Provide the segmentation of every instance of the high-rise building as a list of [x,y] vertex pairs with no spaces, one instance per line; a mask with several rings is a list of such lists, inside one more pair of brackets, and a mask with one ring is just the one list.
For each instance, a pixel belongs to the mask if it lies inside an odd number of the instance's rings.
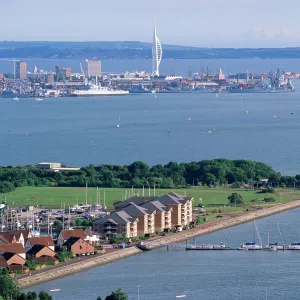
[[15,74],[17,79],[26,79],[27,77],[27,66],[26,62],[22,61],[17,61],[15,66],[16,70],[15,68]]
[[154,26],[153,46],[152,51],[152,57],[153,67],[152,72],[153,76],[160,76],[159,67],[162,57],[162,47],[160,42],[157,36],[156,30],[156,26]]
[[87,58],[86,63],[86,67],[87,77],[100,77],[101,75],[101,61],[97,60],[88,60]]
[[55,67],[55,71],[57,79],[58,80],[62,80],[69,79],[71,76],[71,68],[65,68],[61,66],[57,66]]

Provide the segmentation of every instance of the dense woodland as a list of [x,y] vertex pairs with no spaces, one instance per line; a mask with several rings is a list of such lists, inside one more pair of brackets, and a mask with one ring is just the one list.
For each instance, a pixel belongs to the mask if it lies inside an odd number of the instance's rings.
[[238,160],[216,159],[214,160],[204,160],[199,162],[181,163],[171,162],[165,165],[160,164],[150,167],[146,163],[138,161],[131,164],[123,166],[113,165],[101,165],[97,166],[91,165],[82,168],[77,172],[50,172],[33,166],[13,167],[9,166],[5,167],[0,167],[0,193],[6,193],[12,191],[17,187],[28,186],[50,186],[73,187],[83,187],[87,184],[91,187],[124,187],[128,188],[132,187],[155,186],[158,188],[175,188],[186,187],[194,185],[220,185],[238,183],[253,184],[259,180],[267,178],[272,186],[291,187],[296,187],[300,186],[300,175],[292,176],[283,176],[264,163],[245,160]]

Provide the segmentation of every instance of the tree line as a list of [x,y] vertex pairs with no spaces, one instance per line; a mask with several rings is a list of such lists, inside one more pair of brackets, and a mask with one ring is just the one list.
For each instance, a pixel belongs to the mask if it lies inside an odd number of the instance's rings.
[[292,176],[283,176],[265,163],[248,160],[239,160],[216,159],[212,160],[205,160],[197,162],[184,163],[170,162],[164,165],[160,164],[151,167],[144,162],[138,161],[131,164],[122,166],[118,165],[91,165],[83,167],[78,172],[50,172],[46,170],[42,170],[35,166],[11,167],[13,166],[0,167],[0,193],[6,193],[11,191],[18,187],[27,186],[49,186],[72,187],[83,187],[87,184],[91,187],[124,188],[129,188],[133,186],[137,188],[145,187],[170,188],[178,188],[201,185],[220,185],[237,183],[252,184],[262,179],[269,179],[269,184],[275,187],[279,186],[284,187],[297,187],[300,183],[300,175]]

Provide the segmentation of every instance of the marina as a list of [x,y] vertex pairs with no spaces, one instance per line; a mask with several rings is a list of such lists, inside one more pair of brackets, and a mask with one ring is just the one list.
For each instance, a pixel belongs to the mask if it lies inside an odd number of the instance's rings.
[[[180,250],[175,247],[169,247],[169,252],[164,248],[160,248],[150,251],[109,264],[67,277],[44,283],[25,290],[49,290],[56,287],[61,289],[59,296],[67,300],[83,297],[88,300],[94,300],[93,294],[105,294],[109,291],[117,288],[122,285],[130,298],[136,297],[136,284],[140,285],[140,297],[146,300],[156,299],[160,300],[174,298],[178,295],[186,295],[186,299],[194,299],[200,290],[203,298],[211,297],[215,299],[220,299],[220,293],[227,299],[237,300],[241,298],[248,300],[252,300],[254,295],[261,295],[262,300],[267,287],[269,296],[280,298],[284,294],[286,299],[297,299],[299,280],[295,270],[299,265],[299,252],[285,251],[278,251],[271,253],[264,251],[217,251],[184,251],[185,242],[182,242]],[[275,239],[280,239],[275,223],[279,222],[285,240],[291,240],[298,235],[300,225],[298,220],[299,208],[262,219],[256,220],[263,240],[267,241],[267,232]],[[195,244],[217,244],[223,240],[226,245],[238,245],[241,239],[253,237],[253,223],[251,222],[196,238]],[[80,288],[83,279],[86,287],[85,291]],[[181,274],[181,280],[178,280],[178,274]],[[199,280],[202,284],[199,290]],[[72,292],[68,289],[72,285]],[[280,282],[276,280],[281,276]],[[123,271],[126,270],[126,277]]]

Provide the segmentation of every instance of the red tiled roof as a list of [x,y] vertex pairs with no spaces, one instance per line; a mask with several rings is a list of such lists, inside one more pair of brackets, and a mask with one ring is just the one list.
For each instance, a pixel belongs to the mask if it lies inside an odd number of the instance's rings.
[[1,232],[1,236],[5,238],[9,243],[12,243],[15,237],[15,235],[9,232]]
[[82,229],[77,229],[73,230],[62,230],[61,233],[63,237],[64,240],[68,240],[69,238],[74,237],[85,239],[86,237],[86,235]]
[[4,244],[0,245],[0,253],[7,253],[24,254],[25,252],[25,250],[22,244],[16,243],[12,244]]
[[46,236],[44,237],[38,237],[30,238],[26,241],[29,242],[30,242],[31,246],[37,245],[50,246],[54,246],[54,243],[51,237],[50,236]]

